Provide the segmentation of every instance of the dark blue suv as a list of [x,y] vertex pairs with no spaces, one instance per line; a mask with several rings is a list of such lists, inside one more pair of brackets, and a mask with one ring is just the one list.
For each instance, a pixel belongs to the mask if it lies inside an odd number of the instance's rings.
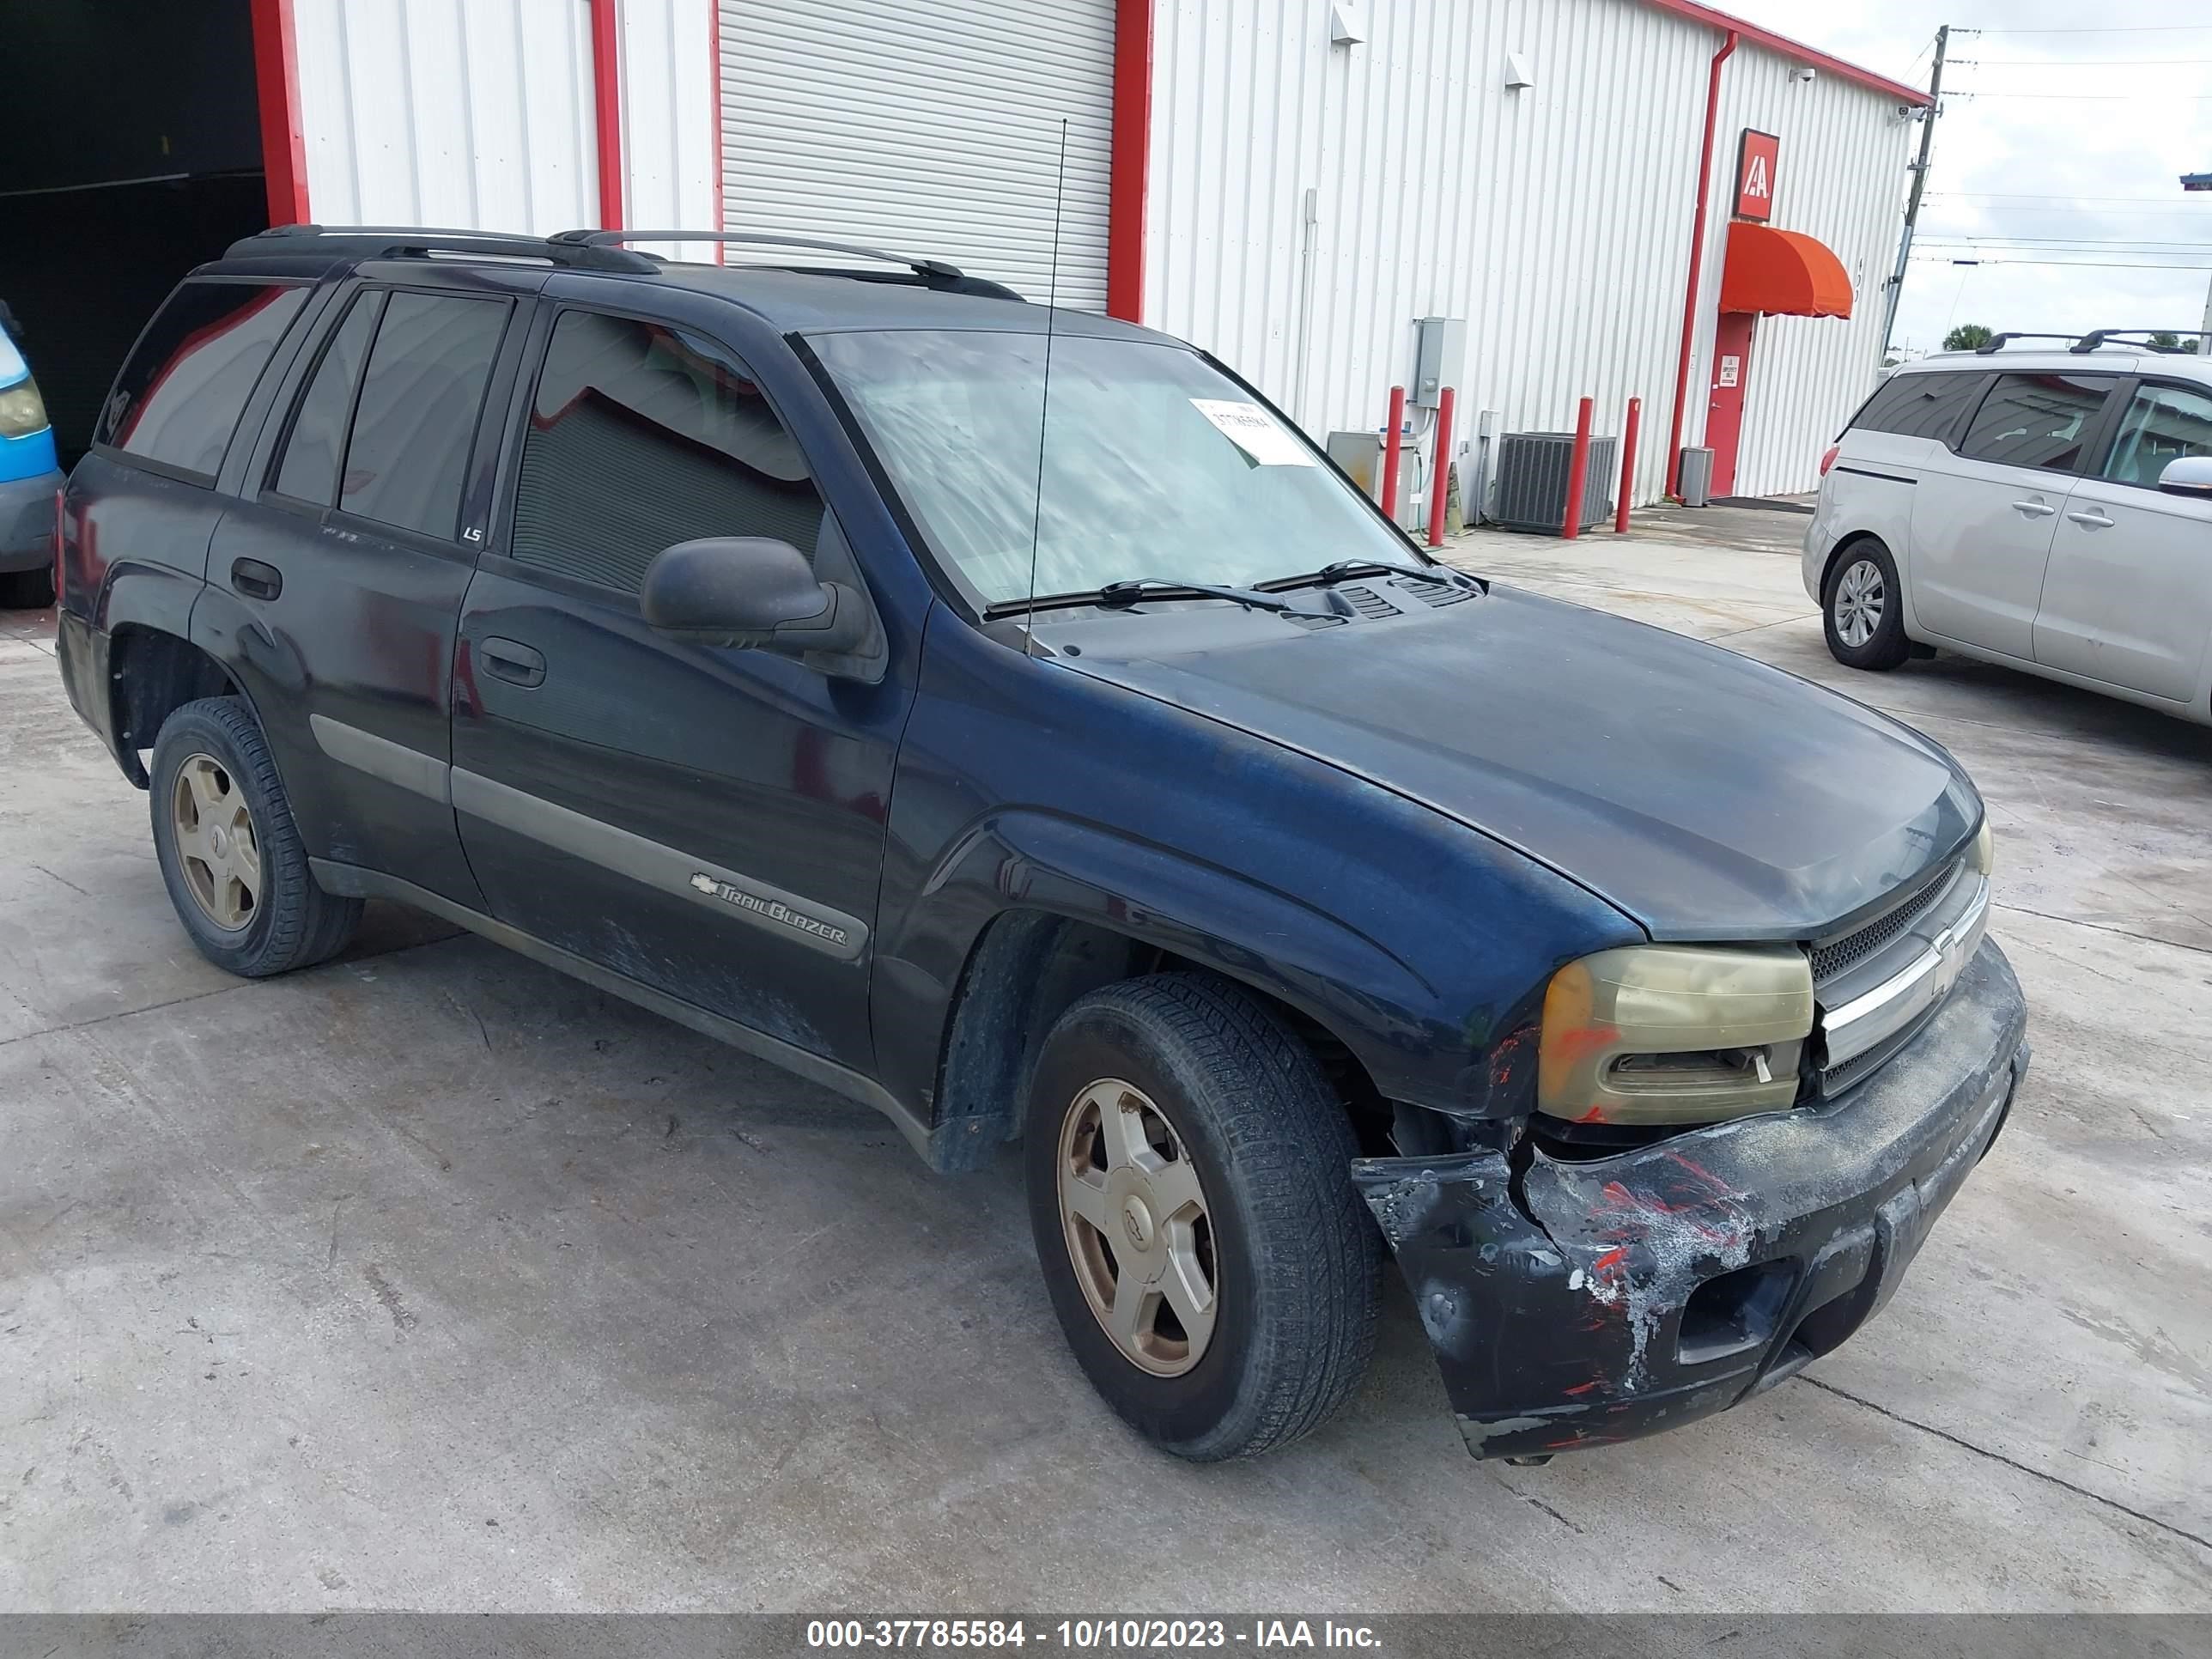
[[1312,1430],[1352,1391],[1373,1346],[1386,1251],[1399,1261],[1473,1451],[1522,1459],[1643,1434],[1733,1406],[1847,1339],[1892,1292],[1932,1220],[1998,1133],[2027,1062],[2021,994],[1984,927],[1992,848],[1976,791],[1939,746],[1859,705],[1729,653],[1432,564],[1254,390],[1201,352],[1133,325],[1036,307],[939,262],[832,250],[837,270],[666,264],[604,232],[537,239],[307,227],[252,237],[181,284],[131,355],[62,507],[60,664],[75,707],[149,797],[159,862],[186,932],[216,963],[261,976],[329,957],[371,897],[416,905],[878,1108],[934,1170],[974,1170],[1018,1140],[1042,1266],[1065,1334],[1103,1395],[1156,1444],[1197,1460],[1255,1453]]

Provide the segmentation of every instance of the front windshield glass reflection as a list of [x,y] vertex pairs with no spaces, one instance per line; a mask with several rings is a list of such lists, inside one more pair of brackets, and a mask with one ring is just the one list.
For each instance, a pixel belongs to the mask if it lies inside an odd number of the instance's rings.
[[901,331],[821,335],[811,340],[926,536],[988,604],[1028,596],[1034,531],[1038,595],[1090,591],[1117,580],[1147,579],[1244,586],[1348,560],[1407,561],[1408,553],[1359,495],[1324,464],[1310,443],[1193,352],[1173,345],[1063,333],[1054,337],[1039,514],[1039,444],[1046,356],[1042,334]]

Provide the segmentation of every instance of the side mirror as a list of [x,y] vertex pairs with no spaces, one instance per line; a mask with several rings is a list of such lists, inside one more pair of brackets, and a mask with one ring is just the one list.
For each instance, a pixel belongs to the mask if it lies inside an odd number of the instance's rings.
[[2164,493],[2212,501],[2212,454],[2180,457],[2166,465],[2160,477],[2159,488]]
[[795,657],[813,653],[845,653],[860,650],[872,631],[867,606],[859,593],[842,584],[820,582],[799,550],[785,541],[765,538],[706,538],[673,544],[657,555],[647,568],[641,592],[641,609],[647,623],[659,632],[696,643],[765,649]]

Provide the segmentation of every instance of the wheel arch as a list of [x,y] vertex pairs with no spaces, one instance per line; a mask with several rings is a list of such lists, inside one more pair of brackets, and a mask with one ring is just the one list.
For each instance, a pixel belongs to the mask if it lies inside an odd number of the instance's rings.
[[[1177,969],[1209,972],[1263,1001],[1304,1040],[1352,1109],[1378,1109],[1386,1094],[1426,1092],[1402,1079],[1395,1090],[1375,1065],[1418,1031],[1432,1042],[1441,1037],[1435,990],[1376,943],[1288,896],[1212,868],[1188,867],[1156,848],[1129,846],[1096,827],[1040,817],[1025,835],[1005,823],[970,849],[907,922],[879,982],[878,1060],[927,1032],[929,1162],[945,1170],[978,1168],[1019,1127],[1020,1105],[1036,1048],[1061,1012],[1090,990],[1116,981]],[[965,934],[949,993],[927,998],[912,960],[921,933],[941,945],[953,927]],[[987,908],[960,902],[988,892],[997,900]],[[1042,837],[1057,844],[1048,866]]]
[[127,621],[113,624],[108,636],[110,726],[113,755],[128,779],[143,789],[149,781],[138,751],[151,747],[164,721],[183,705],[210,696],[235,696],[252,705],[235,678],[210,653],[185,637],[153,622]]

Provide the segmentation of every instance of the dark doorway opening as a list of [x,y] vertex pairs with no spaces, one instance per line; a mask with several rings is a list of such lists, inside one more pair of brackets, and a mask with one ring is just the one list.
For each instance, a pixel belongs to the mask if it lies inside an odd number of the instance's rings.
[[145,320],[185,272],[269,223],[250,0],[0,0],[0,62],[8,65],[9,136],[0,148],[0,298],[11,310],[67,468],[82,453],[117,369]]

